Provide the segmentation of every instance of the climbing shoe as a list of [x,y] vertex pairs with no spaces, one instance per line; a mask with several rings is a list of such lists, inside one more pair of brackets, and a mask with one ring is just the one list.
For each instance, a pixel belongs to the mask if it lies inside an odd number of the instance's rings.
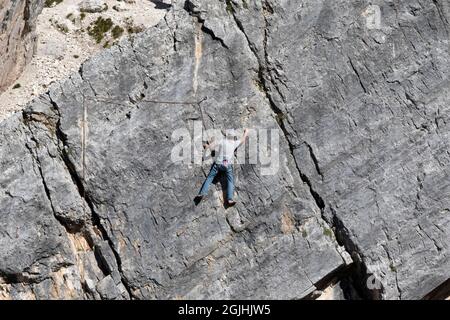
[[197,195],[194,199],[195,206],[196,205],[198,205],[204,198],[204,196],[202,195]]

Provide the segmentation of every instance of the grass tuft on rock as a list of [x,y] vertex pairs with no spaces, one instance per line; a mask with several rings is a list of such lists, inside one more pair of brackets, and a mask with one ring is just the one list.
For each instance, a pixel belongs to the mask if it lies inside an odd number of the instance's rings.
[[231,0],[226,0],[226,9],[228,13],[233,14],[235,11],[232,3]]
[[112,29],[111,33],[113,38],[116,39],[120,37],[124,33],[124,29],[121,27],[117,25]]
[[98,43],[99,43],[103,40],[106,33],[112,28],[113,24],[112,20],[109,18],[105,19],[101,17],[98,17],[96,21],[92,23],[90,27],[88,29],[88,34]]
[[393,272],[397,272],[397,270],[395,266],[394,266],[392,262],[389,266],[391,271]]
[[329,237],[332,238],[333,238],[333,231],[331,229],[327,228],[323,228],[323,233],[324,235]]

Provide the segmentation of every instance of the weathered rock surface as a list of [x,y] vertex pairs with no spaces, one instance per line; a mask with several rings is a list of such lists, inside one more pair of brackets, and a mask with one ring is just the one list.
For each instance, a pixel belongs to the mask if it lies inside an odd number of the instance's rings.
[[92,13],[99,12],[103,11],[107,9],[107,5],[104,1],[98,0],[84,0],[84,1],[80,3],[79,7],[81,12],[87,12]]
[[[375,297],[399,299],[421,298],[449,278],[450,266],[448,242],[450,234],[449,159],[449,69],[449,28],[450,6],[448,1],[383,1],[371,2],[380,6],[382,19],[379,28],[368,29],[364,23],[367,3],[344,1],[315,1],[307,18],[301,20],[298,4],[278,5],[274,2],[266,2],[270,13],[267,17],[266,56],[267,77],[274,103],[287,117],[285,122],[286,132],[297,162],[323,203],[323,209],[328,221],[337,228],[337,234],[356,259],[360,260],[365,273],[381,282],[381,288],[370,293]],[[289,32],[294,24],[302,31],[300,35]],[[249,34],[255,31],[249,26]]]
[[[367,1],[176,1],[161,24],[94,57],[67,81],[53,85],[48,93],[31,103],[22,116],[15,116],[1,123],[0,164],[0,298],[141,298],[304,298],[328,286],[328,278],[347,277],[363,297],[382,299],[413,299],[425,297],[449,278],[450,199],[448,138],[449,134],[449,9],[446,1],[377,1],[382,13],[381,25],[368,24]],[[221,188],[217,186],[207,201],[196,207],[192,201],[209,168],[170,161],[172,131],[183,127],[192,130],[195,120],[201,120],[205,128],[271,128],[280,130],[280,169],[275,175],[261,176],[260,165],[236,165],[238,205],[227,209],[223,208]],[[190,104],[154,103],[158,101],[202,101]]]
[[16,80],[26,65],[31,59],[35,50],[36,44],[36,35],[34,34],[35,22],[44,5],[44,0],[2,0],[0,4],[0,57],[0,92]]

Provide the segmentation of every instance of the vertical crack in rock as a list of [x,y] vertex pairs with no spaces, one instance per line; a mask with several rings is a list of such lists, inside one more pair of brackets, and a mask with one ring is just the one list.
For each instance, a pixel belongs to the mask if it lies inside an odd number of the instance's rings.
[[[349,267],[346,276],[351,277],[355,280],[356,289],[366,297],[372,299],[380,299],[380,290],[368,290],[365,284],[367,277],[367,268],[360,256],[361,252],[351,239],[348,230],[334,213],[331,220],[325,215],[326,203],[318,191],[314,188],[313,184],[307,175],[303,172],[294,155],[294,151],[297,147],[291,142],[289,133],[284,122],[285,115],[282,110],[275,102],[270,92],[269,82],[276,88],[274,81],[268,68],[269,62],[269,58],[267,50],[268,30],[268,23],[266,14],[273,14],[273,9],[267,0],[263,1],[263,15],[265,24],[264,29],[263,47],[264,51],[264,61],[261,60],[257,50],[246,33],[243,25],[236,15],[234,8],[229,11],[233,18],[238,28],[245,37],[248,46],[258,62],[258,69],[257,73],[259,82],[273,112],[280,128],[289,147],[290,153],[294,160],[296,168],[302,181],[307,185],[310,193],[321,212],[322,220],[330,227],[338,244],[344,247],[347,254],[354,253],[351,257],[357,257],[356,266]],[[311,146],[305,141],[305,143],[308,148],[311,158],[314,163],[316,171],[323,181],[323,175],[315,155]],[[365,93],[368,92],[362,81],[358,72],[350,59],[350,63]],[[336,273],[344,276],[341,270],[337,270]],[[320,287],[326,287],[325,282]],[[333,213],[333,208],[329,208]],[[334,277],[326,277],[330,279]],[[283,100],[283,96],[280,94]]]
[[361,77],[359,72],[355,66],[351,58],[349,56],[349,62],[351,67],[358,79],[359,83],[363,90],[367,95],[368,91],[366,87],[362,81]]
[[259,83],[260,83],[265,95],[268,100],[273,111],[277,116],[277,121],[279,116],[283,115],[282,111],[276,104],[273,100],[269,92],[269,88],[268,87],[267,82],[264,76],[267,71],[267,49],[266,51],[268,33],[267,28],[267,22],[265,16],[264,18],[266,25],[264,28],[264,38],[263,42],[264,48],[264,54],[266,61],[263,62],[259,56],[257,50],[249,38],[241,22],[237,17],[235,13],[234,9],[229,11],[232,16],[238,28],[245,38],[248,46],[251,51],[255,57],[258,63],[258,69],[257,74]]
[[202,18],[200,12],[196,10],[196,6],[190,0],[186,0],[184,4],[184,10],[190,15],[196,18],[198,22],[200,25],[200,29],[207,34],[211,36],[212,39],[219,42],[225,49],[229,49],[229,48],[222,38],[218,37],[214,32],[214,31],[209,28],[205,26],[205,19]]
[[[269,82],[274,86],[284,102],[284,97],[279,90],[268,68],[269,58],[267,50],[268,28],[268,22],[264,12],[264,22],[265,20],[263,47],[264,47],[264,62],[260,57],[257,50],[246,33],[243,25],[236,15],[233,7],[229,11],[238,29],[243,35],[250,50],[254,56],[258,64],[257,75],[257,82],[259,83],[263,93],[267,100],[272,111],[275,115],[275,119],[282,132],[289,147],[290,153],[295,163],[296,168],[302,181],[307,185],[310,193],[321,213],[323,222],[328,225],[328,221],[324,217],[325,202],[319,193],[314,189],[312,184],[307,175],[303,173],[296,160],[294,154],[295,147],[291,142],[289,138],[289,133],[283,121],[285,115],[280,107],[279,108],[270,93]],[[207,33],[215,40],[219,41],[225,49],[229,49],[222,39],[216,37],[213,31],[205,27],[205,20],[200,17],[200,11],[196,11],[196,7],[190,0],[186,0],[184,8],[191,16],[195,16],[201,24],[201,31]],[[328,285],[323,280],[330,282],[338,274],[342,274],[342,268],[339,268],[317,283],[317,288],[324,288]],[[310,145],[305,142],[311,154],[317,173],[323,178],[317,159]],[[267,1],[263,2],[263,10],[273,14],[273,9]],[[197,43],[198,39],[196,34],[196,57],[197,55]],[[266,75],[270,79],[266,80]]]
[[323,182],[323,175],[321,171],[320,166],[319,166],[317,158],[311,145],[305,141],[304,143],[307,147],[311,158],[314,164],[317,174],[321,177],[321,178]]
[[[50,190],[43,171],[41,160],[38,153],[34,148],[27,143],[24,145],[29,152],[42,183],[46,197],[49,202],[53,215],[67,233],[68,239],[74,254],[75,262],[65,263],[60,264],[60,268],[72,266],[78,267],[81,287],[85,296],[89,296],[93,292],[86,286],[85,279],[84,268],[80,266],[81,262],[74,242],[79,234],[86,242],[92,251],[95,251],[96,242],[86,229],[87,225],[74,225],[69,221],[67,221],[60,217],[55,207]],[[51,125],[57,134],[57,138],[62,141],[56,127],[47,119],[47,115],[39,114],[37,119],[30,118],[24,111],[23,116],[23,122],[32,142],[38,147],[39,143],[30,124],[33,121],[44,123],[47,126]],[[67,165],[63,152],[57,148],[71,176],[72,180],[79,190],[84,190],[79,187],[80,182]],[[108,268],[100,258],[95,255],[98,266],[105,276],[109,275]],[[91,215],[93,226],[97,228],[102,234],[103,239],[107,239],[99,226],[94,216]],[[131,298],[131,293],[122,277],[121,281],[126,290]],[[83,205],[87,203],[89,204],[89,200],[84,197]],[[83,191],[78,192],[83,200]],[[57,273],[59,269],[53,271],[53,273]],[[55,105],[52,100],[52,104],[55,109]],[[54,110],[59,114],[58,109]],[[19,281],[23,283],[27,281]]]
[[447,35],[449,34],[448,25],[449,25],[449,21],[448,21],[446,16],[443,11],[443,9],[441,5],[438,1],[439,0],[432,0],[432,2],[436,8],[440,18],[443,23],[444,28],[446,31]]
[[115,247],[115,246],[106,229],[101,222],[101,218],[95,210],[94,204],[88,193],[86,192],[84,184],[85,182],[84,177],[80,177],[74,165],[65,151],[68,146],[67,143],[67,138],[60,126],[61,116],[58,105],[51,97],[49,93],[48,95],[49,99],[54,109],[58,116],[58,120],[56,124],[56,137],[61,142],[63,147],[58,149],[61,157],[77,189],[80,196],[88,206],[91,214],[92,223],[100,232],[103,240],[106,240],[115,258],[121,278],[121,281],[131,299],[133,297],[131,288],[126,278],[123,273],[121,258]]
[[[364,261],[365,258],[362,250],[360,250],[358,246],[352,239],[350,232],[336,213],[334,208],[330,206],[331,215],[331,219],[323,215],[323,219],[327,221],[333,226],[336,239],[340,245],[344,246],[347,252],[351,254],[354,266],[350,270],[348,277],[353,279],[353,282],[357,290],[359,295],[367,299],[379,300],[384,289],[379,279],[373,278],[376,276],[372,275],[372,280],[368,272],[367,267]],[[370,281],[380,283],[381,288],[369,288],[367,284]]]
[[[380,294],[379,290],[368,290],[366,285],[367,273],[367,267],[361,258],[361,251],[352,240],[347,229],[342,221],[336,215],[333,208],[329,208],[333,213],[333,219],[330,220],[325,214],[326,204],[324,199],[314,187],[310,179],[301,169],[294,154],[296,147],[290,140],[290,134],[287,130],[284,121],[285,116],[272,97],[264,75],[269,73],[269,81],[276,87],[274,80],[268,67],[269,63],[269,58],[267,49],[268,29],[268,22],[265,13],[263,13],[265,23],[264,32],[264,40],[263,44],[265,60],[263,66],[255,51],[253,51],[259,63],[262,76],[262,84],[266,95],[274,112],[277,116],[278,122],[288,144],[291,154],[295,161],[296,167],[303,182],[307,184],[310,192],[320,210],[323,221],[330,226],[335,238],[339,245],[344,247],[346,252],[352,254],[355,266],[348,268],[347,275],[353,278],[360,294],[363,293],[365,297],[375,299],[380,299]],[[318,160],[311,146],[304,140],[317,173],[323,181],[323,174],[318,163]],[[369,93],[361,78],[351,59],[349,58],[350,63],[359,81],[364,93]],[[263,10],[269,14],[273,14],[273,9],[267,0],[263,1]],[[245,34],[241,24],[240,30]],[[250,50],[252,48],[249,42]],[[249,40],[246,35],[246,39]]]
[[[50,190],[43,171],[40,157],[36,150],[26,142],[25,145],[31,156],[33,162],[33,166],[38,169],[35,171],[39,176],[47,199],[55,219],[65,230],[72,250],[74,255],[75,261],[65,262],[59,263],[56,269],[52,269],[52,274],[42,280],[51,279],[54,281],[53,276],[57,277],[58,272],[64,268],[70,267],[74,267],[78,268],[80,285],[84,295],[88,296],[90,292],[84,281],[85,277],[83,273],[83,267],[80,266],[80,259],[73,239],[77,234],[81,232],[81,225],[74,225],[59,216],[54,204]],[[38,147],[39,143],[34,134],[33,130],[30,125],[31,120],[27,118],[25,113],[23,113],[23,122],[32,142]],[[15,281],[15,283],[23,283],[30,282],[21,275],[21,279],[14,279],[19,281]],[[85,236],[83,233],[82,235],[83,239]],[[40,281],[36,281],[38,284]]]
[[[230,11],[238,28],[242,33],[247,41],[248,47],[254,55],[258,63],[258,75],[264,94],[267,99],[272,110],[275,114],[275,117],[289,147],[291,155],[295,162],[297,170],[303,182],[304,182],[308,185],[310,192],[316,203],[319,209],[323,210],[325,206],[324,200],[322,198],[314,189],[308,177],[303,173],[295,159],[294,153],[295,147],[291,142],[289,138],[289,134],[283,120],[284,115],[281,109],[277,106],[270,93],[265,74],[268,73],[267,66],[267,58],[268,58],[266,46],[267,46],[267,38],[268,34],[267,27],[267,22],[265,16],[266,25],[264,29],[264,54],[266,61],[262,62],[254,46],[251,42],[242,24],[236,16],[234,10]],[[263,5],[264,6],[271,9],[264,9],[266,10],[273,11],[266,0]],[[320,172],[320,169],[318,169],[317,160],[316,161],[318,172]]]
[[24,23],[24,27],[22,31],[22,35],[20,36],[24,37],[27,33],[29,33],[31,30],[29,23],[30,15],[31,17],[30,10],[30,1],[28,0],[26,0],[24,5],[23,16]]
[[[301,179],[308,187],[310,193],[321,213],[322,219],[326,225],[330,223],[326,218],[324,213],[325,209],[325,202],[321,195],[315,189],[309,178],[301,169],[294,154],[295,147],[289,138],[290,134],[285,126],[284,121],[285,115],[280,107],[278,107],[270,92],[268,82],[272,83],[275,87],[274,80],[270,73],[270,70],[268,70],[269,58],[267,50],[268,26],[267,17],[264,16],[265,25],[264,30],[263,49],[264,47],[264,61],[262,61],[258,54],[257,50],[250,40],[241,22],[236,15],[234,9],[229,11],[230,12],[238,28],[244,36],[247,42],[249,48],[255,57],[258,64],[258,80],[261,85],[262,90],[269,103],[270,107],[274,113],[276,121],[281,130],[288,145],[290,153],[294,161],[297,170]],[[306,143],[317,172],[323,180],[323,176],[319,166],[318,161],[310,145]],[[269,13],[273,13],[273,9],[267,1],[264,1],[263,6],[263,10]],[[330,280],[337,274],[342,274],[341,268],[339,268],[325,278]],[[328,285],[323,281],[319,281],[320,285],[317,286],[318,289],[326,287]],[[334,234],[334,238],[337,238],[335,229],[337,227],[333,224],[330,228]],[[268,73],[269,80],[265,79]],[[344,248],[349,254],[347,247]],[[283,100],[284,102],[284,97],[280,94]],[[354,268],[347,268],[350,270]]]

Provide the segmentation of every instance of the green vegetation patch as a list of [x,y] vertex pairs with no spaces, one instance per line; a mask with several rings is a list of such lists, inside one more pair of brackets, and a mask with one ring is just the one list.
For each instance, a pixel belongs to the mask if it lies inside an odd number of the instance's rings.
[[119,38],[124,32],[124,29],[121,27],[117,25],[112,29],[111,33],[113,38],[115,39]]
[[327,228],[323,228],[323,233],[324,235],[329,237],[332,238],[333,238],[333,231],[331,229]]
[[394,267],[393,263],[391,263],[390,266],[389,265],[391,271],[393,272],[397,272],[397,270],[395,266]]
[[285,119],[286,121],[286,114],[282,113],[277,113],[275,117],[275,118],[277,122],[277,123],[281,125],[282,124]]
[[139,33],[143,31],[144,30],[140,27],[137,27],[133,25],[128,25],[127,28],[127,32],[130,34]]
[[106,33],[112,28],[113,24],[112,20],[109,18],[105,19],[101,17],[97,17],[99,18],[88,27],[88,34],[95,39],[96,42],[99,43],[103,40]]
[[233,13],[235,12],[234,9],[233,5],[231,1],[232,0],[226,0],[226,9],[228,13]]

